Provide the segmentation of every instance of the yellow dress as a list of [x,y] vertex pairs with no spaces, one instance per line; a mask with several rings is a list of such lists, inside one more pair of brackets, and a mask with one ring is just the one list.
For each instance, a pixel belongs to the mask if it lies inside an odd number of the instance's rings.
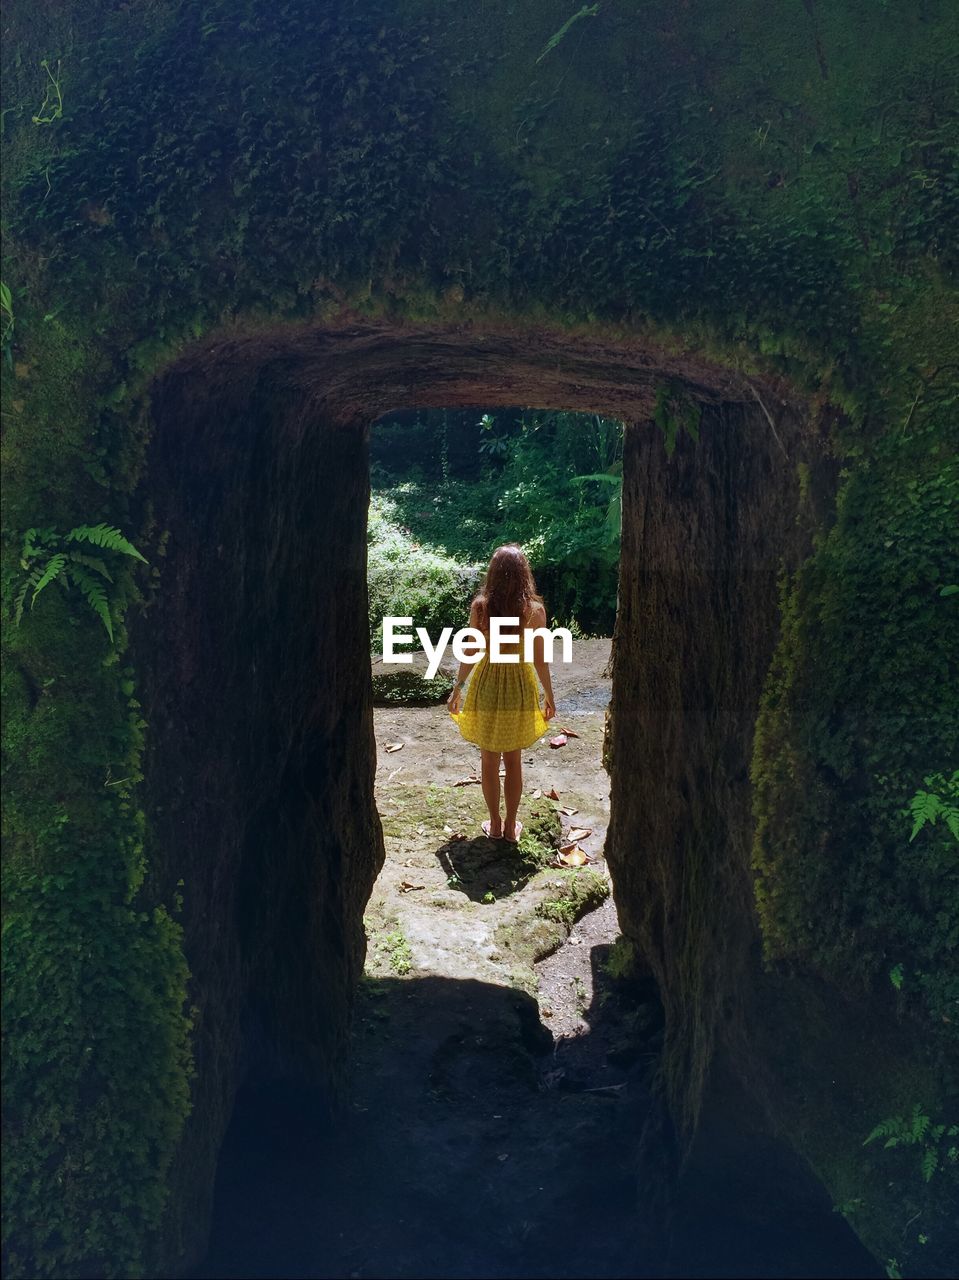
[[533,663],[492,663],[485,653],[472,671],[460,713],[452,714],[463,738],[485,750],[505,752],[526,748],[538,740],[549,727],[541,709],[538,680]]

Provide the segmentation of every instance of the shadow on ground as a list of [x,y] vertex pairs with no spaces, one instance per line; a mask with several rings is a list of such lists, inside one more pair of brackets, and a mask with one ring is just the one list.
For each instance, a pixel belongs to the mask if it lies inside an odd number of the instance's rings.
[[484,901],[490,892],[498,899],[521,890],[542,867],[533,859],[525,857],[517,845],[503,840],[494,840],[484,837],[473,839],[449,840],[436,850],[436,857],[447,876],[450,887],[463,893],[473,901]]
[[[669,1130],[646,1088],[659,1034],[655,1018],[636,1019],[636,992],[625,992],[601,964],[607,948],[594,948],[595,1000],[584,1014],[589,1032],[555,1044],[531,996],[509,987],[432,977],[364,981],[359,994],[348,1104],[338,1117],[330,1116],[316,1093],[278,1083],[248,1087],[239,1099],[221,1159],[210,1254],[196,1277],[435,1277],[858,1276],[881,1275],[819,1188],[783,1147],[743,1132],[735,1114],[707,1124],[666,1222],[648,1148],[660,1142],[663,1167],[670,1165]],[[637,1154],[645,1125],[647,1157],[641,1172]]]

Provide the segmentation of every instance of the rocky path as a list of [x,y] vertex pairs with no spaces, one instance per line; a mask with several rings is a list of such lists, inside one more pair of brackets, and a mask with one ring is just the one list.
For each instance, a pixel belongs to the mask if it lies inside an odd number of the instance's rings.
[[[662,1228],[660,1198],[638,1173],[637,1142],[653,1107],[648,1085],[661,1038],[661,1016],[654,989],[621,976],[623,954],[602,851],[608,815],[608,780],[601,764],[609,640],[576,641],[574,665],[554,667],[557,725],[578,734],[556,751],[544,740],[524,754],[525,793],[519,816],[540,839],[517,848],[478,833],[485,810],[478,784],[466,780],[478,766],[478,751],[463,741],[442,705],[382,707],[376,711],[377,791],[388,856],[367,908],[368,962],[356,1012],[350,1098],[344,1114],[331,1121],[313,1097],[284,1086],[245,1091],[222,1156],[213,1239],[203,1277],[546,1277],[868,1275],[869,1263],[815,1185],[780,1150],[734,1125],[715,1124],[693,1159],[668,1232]],[[556,867],[547,837],[559,818],[565,845],[575,828],[589,832],[575,840],[592,860],[580,869]]]

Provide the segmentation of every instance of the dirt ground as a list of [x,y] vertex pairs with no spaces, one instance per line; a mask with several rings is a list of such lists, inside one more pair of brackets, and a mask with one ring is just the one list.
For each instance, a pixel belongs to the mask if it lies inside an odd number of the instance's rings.
[[578,843],[594,860],[580,871],[524,865],[515,847],[478,832],[485,810],[478,784],[455,785],[478,769],[478,751],[461,738],[444,705],[376,709],[377,793],[387,857],[367,908],[368,962],[357,1005],[347,1110],[332,1116],[316,1094],[287,1085],[249,1087],[241,1097],[221,1158],[211,1250],[201,1277],[397,1277],[860,1276],[879,1274],[815,1183],[790,1155],[727,1115],[707,1124],[667,1220],[655,1169],[671,1162],[669,1127],[649,1088],[661,1041],[662,1012],[652,984],[620,974],[617,921],[602,853],[609,810],[608,779],[600,764],[610,641],[575,641],[574,664],[555,664],[556,724],[578,734],[557,750],[542,741],[525,753],[522,819],[544,804],[575,811],[560,815],[564,832],[588,830]]
[[[580,938],[543,974],[535,969],[540,950],[551,950],[563,934],[536,928],[540,904],[566,896],[565,879],[579,877],[576,871],[546,870],[524,880],[513,845],[484,838],[479,826],[487,814],[478,782],[479,750],[463,739],[443,702],[431,707],[380,707],[374,712],[377,753],[377,800],[384,828],[386,860],[365,914],[370,945],[367,969],[372,976],[388,976],[400,966],[405,972],[518,986],[539,998],[540,1009],[555,1037],[579,1033],[586,1027],[581,1010],[592,1002],[593,984],[589,955]],[[609,886],[603,851],[609,812],[609,781],[600,764],[605,712],[610,696],[610,679],[603,674],[611,655],[609,639],[578,640],[572,664],[553,662],[552,677],[558,712],[549,733],[523,754],[524,792],[519,818],[547,803],[558,812],[564,833],[586,831],[576,842],[593,861],[588,867]],[[600,912],[592,928],[592,945],[611,944],[618,931],[612,907]],[[548,743],[563,728],[578,734],[558,749]],[[405,939],[409,954],[395,956],[398,935]],[[452,673],[456,666],[448,660],[443,666]]]

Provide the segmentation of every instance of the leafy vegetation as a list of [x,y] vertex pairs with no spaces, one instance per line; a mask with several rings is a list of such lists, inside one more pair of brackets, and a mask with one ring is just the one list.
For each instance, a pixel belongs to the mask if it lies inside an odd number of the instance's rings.
[[465,626],[471,599],[493,548],[505,541],[519,541],[528,554],[554,623],[570,626],[574,633],[611,634],[615,617],[622,493],[622,424],[596,415],[529,411],[498,415],[440,412],[421,414],[414,422],[385,420],[373,428],[373,491],[369,527],[370,624],[374,647],[383,615],[411,616],[433,634],[445,626]]
[[918,790],[910,802],[910,809],[913,821],[910,837],[910,843],[928,825],[935,825],[941,817],[949,831],[959,842],[959,770],[947,780],[941,773],[928,776],[924,779],[925,786],[931,790]]
[[112,642],[114,637],[110,605],[105,583],[113,585],[114,577],[103,559],[75,549],[68,544],[86,543],[103,550],[131,556],[145,563],[145,559],[117,529],[102,523],[95,526],[76,526],[61,537],[52,529],[28,529],[24,537],[20,562],[25,578],[15,598],[14,615],[16,625],[20,626],[27,595],[30,594],[30,610],[34,606],[39,595],[51,583],[75,586],[103,624]]
[[[759,907],[768,959],[797,958],[825,977],[842,973],[845,985],[892,999],[887,974],[898,965],[899,1004],[922,1021],[942,1053],[953,1054],[959,1021],[959,860],[949,822],[954,793],[939,770],[954,754],[959,695],[954,678],[955,638],[959,631],[959,597],[941,592],[959,557],[959,455],[952,446],[951,402],[875,444],[870,464],[851,473],[842,491],[836,523],[792,580],[784,582],[782,632],[757,729],[754,768],[757,825],[754,853]],[[916,775],[927,777],[927,791],[914,795]]]
[[955,1165],[959,1159],[959,1124],[933,1123],[917,1102],[908,1116],[894,1116],[877,1124],[864,1141],[864,1146],[882,1138],[884,1148],[915,1147],[919,1148],[919,1170],[924,1181],[928,1183],[945,1162]]
[[[827,413],[830,447],[845,466],[838,523],[783,585],[783,635],[766,692],[755,757],[759,904],[769,960],[811,968],[828,982],[872,987],[917,1020],[916,1052],[958,1025],[949,991],[955,879],[945,815],[907,840],[900,828],[917,780],[954,767],[954,598],[936,594],[956,564],[954,479],[956,270],[959,263],[959,167],[956,148],[955,5],[791,5],[771,24],[762,5],[650,2],[641,42],[624,33],[631,17],[613,4],[558,30],[554,4],[459,6],[388,0],[264,0],[136,5],[13,2],[5,19],[3,293],[5,509],[4,616],[12,617],[25,529],[70,529],[81,518],[127,529],[150,434],[150,381],[189,344],[208,335],[363,315],[434,324],[497,320],[626,333],[646,347],[700,351],[731,371],[780,375]],[[8,1203],[11,1274],[136,1274],[165,1193],[164,1177],[187,1108],[186,969],[176,927],[159,906],[141,904],[143,817],[136,794],[144,734],[119,609],[111,609],[116,645],[103,661],[101,622],[64,592],[44,592],[43,604],[5,632],[4,700],[7,973]],[[543,579],[554,545],[539,565],[549,603],[583,622],[611,596],[600,574],[594,602]],[[570,570],[582,583],[610,483],[583,481],[590,523]],[[456,565],[482,558],[445,518],[442,539],[411,536]],[[504,535],[536,540],[515,523],[531,494],[516,483]],[[117,580],[119,597],[134,598],[127,565]],[[507,467],[512,442],[483,451]],[[583,477],[607,472],[609,462],[576,466]],[[898,994],[885,976],[898,963],[905,977]],[[478,515],[498,507],[502,475]],[[400,526],[416,529],[395,492]],[[47,58],[41,109],[36,74]]]

